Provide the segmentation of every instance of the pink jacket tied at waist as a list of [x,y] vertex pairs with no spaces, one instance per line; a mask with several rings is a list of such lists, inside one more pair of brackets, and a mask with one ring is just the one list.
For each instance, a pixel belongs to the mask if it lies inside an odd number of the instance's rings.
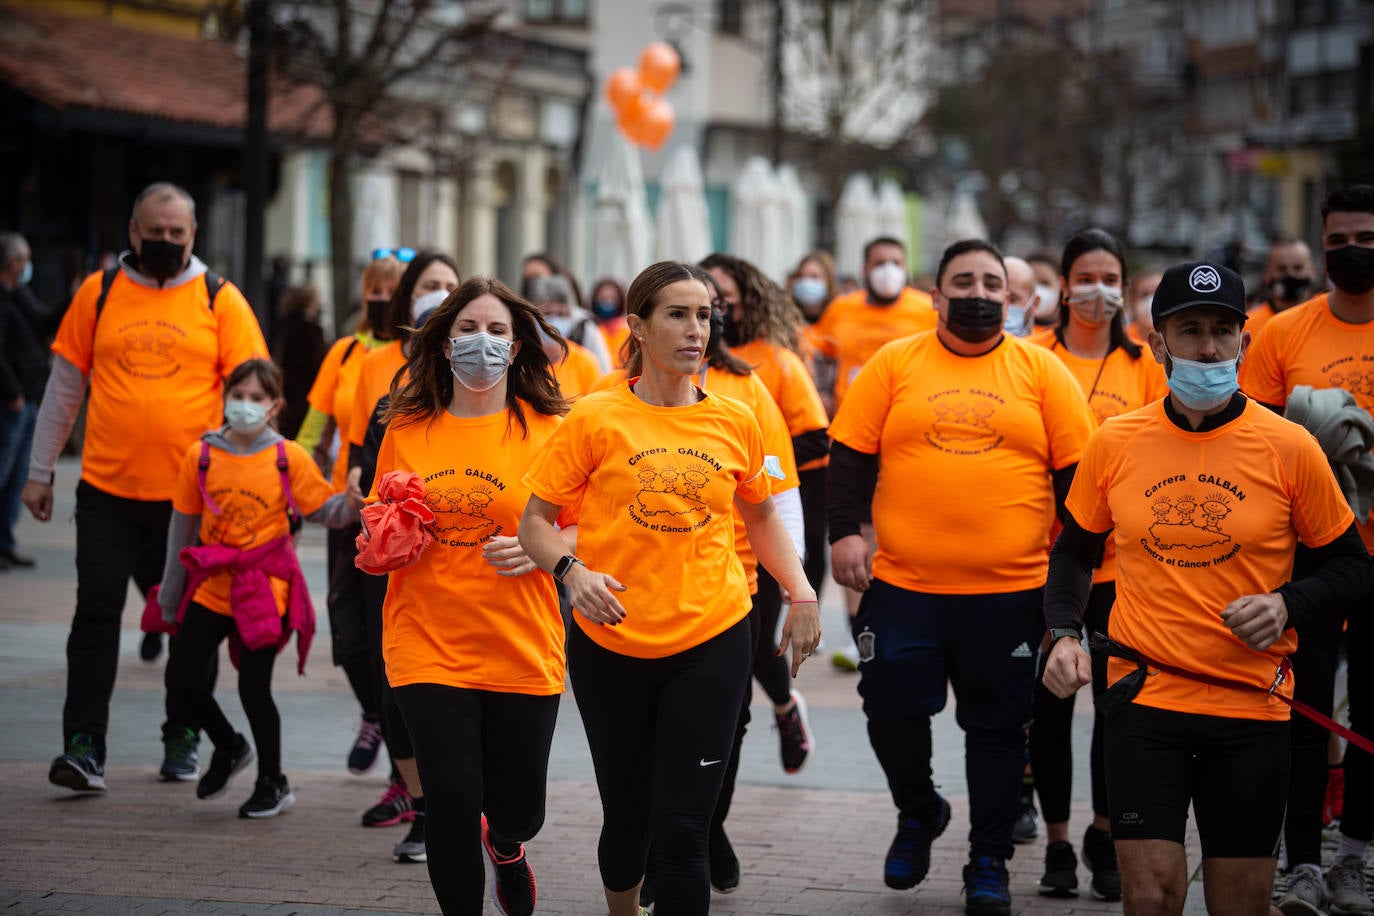
[[[179,551],[179,559],[189,573],[177,612],[177,624],[184,620],[185,613],[198,588],[213,574],[226,570],[234,576],[229,600],[237,630],[230,637],[230,656],[236,667],[240,644],[257,651],[274,645],[278,651],[285,647],[293,631],[297,633],[298,673],[304,674],[306,660],[315,630],[315,614],[305,579],[289,536],[282,536],[257,548],[243,550],[220,544],[188,546]],[[150,595],[144,616],[144,630],[175,631],[162,620],[155,595]],[[290,585],[285,617],[279,613],[269,577],[285,580]]]

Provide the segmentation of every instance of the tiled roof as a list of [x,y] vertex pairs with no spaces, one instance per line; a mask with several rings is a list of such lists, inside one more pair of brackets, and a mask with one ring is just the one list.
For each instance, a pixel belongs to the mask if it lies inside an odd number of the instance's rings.
[[[228,42],[178,37],[141,31],[98,18],[62,15],[45,10],[0,5],[0,81],[58,111],[97,111],[233,130],[242,129],[246,119],[246,55]],[[270,132],[315,138],[327,137],[332,119],[317,87],[292,85],[275,79],[268,104]]]

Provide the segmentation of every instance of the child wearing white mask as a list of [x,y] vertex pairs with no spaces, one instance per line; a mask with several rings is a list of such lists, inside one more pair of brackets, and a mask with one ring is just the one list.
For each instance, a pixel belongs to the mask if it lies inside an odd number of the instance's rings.
[[210,764],[198,783],[197,796],[205,800],[222,794],[232,776],[255,759],[254,745],[234,729],[215,699],[205,674],[223,639],[230,639],[231,657],[239,672],[239,694],[257,747],[258,777],[253,795],[239,809],[240,818],[273,817],[295,801],[281,767],[281,723],[270,689],[274,658],[296,632],[301,671],[314,631],[314,613],[291,539],[301,517],[337,529],[357,521],[363,500],[354,475],[345,492],[335,492],[308,453],[295,442],[285,440],[271,424],[282,406],[282,372],[268,360],[252,359],[238,366],[226,381],[225,426],[206,434],[186,452],[174,497],[162,583],[144,615],[145,630],[159,623],[176,634],[166,673],[168,690],[182,695],[216,746]]

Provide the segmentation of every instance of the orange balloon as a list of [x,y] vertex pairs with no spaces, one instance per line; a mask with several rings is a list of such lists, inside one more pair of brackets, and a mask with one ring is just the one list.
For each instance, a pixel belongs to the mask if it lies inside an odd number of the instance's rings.
[[639,135],[637,142],[654,150],[661,148],[671,134],[675,124],[675,112],[670,103],[660,98],[652,101],[638,121]]
[[608,79],[606,85],[606,93],[612,108],[618,112],[624,110],[626,106],[639,98],[643,89],[640,77],[637,71],[628,67],[623,67],[615,70]]
[[667,91],[676,80],[680,72],[681,62],[677,51],[668,43],[660,41],[651,43],[644,48],[639,59],[639,76],[643,86],[652,92],[661,94]]

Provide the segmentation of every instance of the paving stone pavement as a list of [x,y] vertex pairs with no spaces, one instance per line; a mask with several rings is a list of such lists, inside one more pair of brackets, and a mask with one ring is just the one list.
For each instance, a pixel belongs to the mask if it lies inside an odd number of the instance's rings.
[[[124,618],[118,679],[112,709],[107,794],[80,796],[47,784],[47,764],[58,751],[65,678],[64,644],[74,596],[72,502],[77,466],[65,460],[59,468],[55,522],[41,526],[26,518],[18,528],[21,548],[39,558],[38,570],[0,573],[0,840],[0,914],[247,914],[255,916],[438,913],[425,867],[393,864],[389,852],[402,830],[360,828],[357,816],[385,789],[382,775],[349,776],[342,767],[357,712],[342,674],[329,664],[327,632],[318,634],[306,678],[297,678],[290,664],[279,664],[274,687],[284,722],[284,760],[298,803],[278,819],[239,820],[235,808],[252,789],[246,773],[219,800],[197,801],[192,783],[161,783],[154,776],[161,752],[157,729],[162,717],[162,662],[150,665],[138,660],[137,595],[132,590]],[[960,871],[966,859],[967,814],[960,735],[950,710],[935,719],[935,777],[954,807],[954,823],[935,844],[930,877],[914,891],[894,892],[881,884],[881,862],[894,825],[894,810],[868,743],[853,676],[815,659],[805,667],[797,685],[807,695],[818,746],[806,770],[794,777],[782,774],[768,705],[756,701],[728,831],[744,865],[739,891],[712,897],[712,913],[787,916],[839,914],[953,914],[962,912]],[[539,914],[604,914],[595,859],[600,810],[574,699],[565,695],[553,749],[546,825],[527,848],[539,882]],[[1014,914],[1118,914],[1121,906],[1086,899],[1055,901],[1034,894],[1043,862],[1039,843],[1021,847],[1010,864]],[[308,528],[300,550],[318,607],[323,609],[323,534]],[[1085,776],[1091,703],[1080,702],[1075,724],[1078,772]],[[227,661],[223,660],[219,697],[232,721],[244,724]],[[822,614],[833,643],[842,624],[842,609],[832,586]],[[1076,834],[1086,821],[1089,806],[1080,794],[1072,807]],[[1190,862],[1197,863],[1197,845],[1190,841]]]

